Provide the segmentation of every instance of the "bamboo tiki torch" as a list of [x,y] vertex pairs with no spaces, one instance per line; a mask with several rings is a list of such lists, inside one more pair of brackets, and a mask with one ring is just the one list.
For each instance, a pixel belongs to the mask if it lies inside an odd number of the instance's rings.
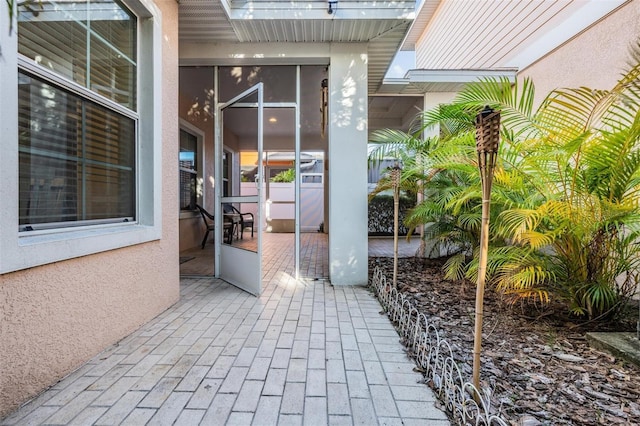
[[478,276],[476,292],[474,342],[473,355],[473,384],[478,392],[480,391],[480,361],[483,315],[483,301],[486,275],[489,234],[490,206],[491,190],[493,177],[498,151],[500,136],[500,111],[496,111],[487,106],[476,116],[475,124],[476,128],[476,142],[478,158],[478,166],[480,174],[482,187],[482,214]]
[[393,185],[394,213],[394,253],[393,276],[393,287],[397,289],[397,278],[398,256],[398,240],[399,218],[399,199],[400,185],[401,169],[399,165],[395,165],[391,171],[391,177]]

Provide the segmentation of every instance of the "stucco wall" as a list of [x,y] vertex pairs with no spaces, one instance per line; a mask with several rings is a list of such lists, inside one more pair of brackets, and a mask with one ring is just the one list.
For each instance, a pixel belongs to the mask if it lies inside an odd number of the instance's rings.
[[[203,236],[206,231],[200,213],[194,217],[180,219],[179,224],[179,250],[181,251],[200,246]],[[213,238],[210,233],[209,238]]]
[[540,103],[551,90],[561,87],[578,87],[583,86],[599,89],[609,89],[615,85],[623,71],[627,68],[629,46],[633,43],[637,42],[640,35],[640,0],[633,0],[620,8],[576,37],[520,72],[519,78],[529,77],[533,79],[536,89],[536,104]]
[[178,74],[177,3],[172,0],[161,0],[157,4],[162,13],[163,89],[162,127],[163,133],[162,172],[162,240],[24,270],[0,276],[0,418],[80,366],[84,362],[127,335],[177,301],[179,296],[177,202],[178,177],[177,172],[178,110],[177,106]]

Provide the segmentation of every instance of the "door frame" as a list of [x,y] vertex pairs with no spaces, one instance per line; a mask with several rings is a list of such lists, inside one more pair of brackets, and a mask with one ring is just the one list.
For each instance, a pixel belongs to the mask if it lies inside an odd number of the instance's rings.
[[[215,277],[220,278],[241,289],[255,295],[261,294],[262,290],[262,222],[263,214],[262,191],[262,183],[264,178],[263,155],[263,115],[264,104],[263,99],[264,87],[263,83],[259,82],[226,102],[217,104],[216,109],[214,153],[214,171],[215,178],[214,193],[215,202],[214,206],[215,228]],[[257,108],[257,151],[258,155],[257,180],[257,196],[237,196],[223,197],[222,190],[222,168],[224,143],[223,136],[224,110],[228,108]],[[257,245],[256,252],[254,252],[223,244],[223,236],[224,232],[222,202],[237,203],[248,202],[258,204],[254,224],[257,228]],[[257,102],[239,102],[255,93],[257,97]],[[235,269],[229,265],[239,265]]]

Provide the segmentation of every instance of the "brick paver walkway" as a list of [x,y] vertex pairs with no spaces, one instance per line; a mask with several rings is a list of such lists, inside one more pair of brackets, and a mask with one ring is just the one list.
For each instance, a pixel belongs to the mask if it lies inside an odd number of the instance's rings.
[[[368,253],[369,257],[393,257],[393,237],[370,237],[368,241]],[[398,242],[398,257],[414,257],[420,246],[420,237],[416,236],[412,237],[410,241],[407,241],[405,236],[400,236]]]
[[435,398],[430,388],[421,383],[422,375],[413,371],[415,364],[406,355],[396,332],[375,298],[364,287],[334,287],[324,280],[297,282],[267,258],[264,273],[268,282],[260,297],[255,297],[215,278],[181,278],[181,297],[179,302],[121,342],[109,348],[34,400],[6,418],[2,425],[22,424],[237,425],[449,425],[446,415],[434,405]]

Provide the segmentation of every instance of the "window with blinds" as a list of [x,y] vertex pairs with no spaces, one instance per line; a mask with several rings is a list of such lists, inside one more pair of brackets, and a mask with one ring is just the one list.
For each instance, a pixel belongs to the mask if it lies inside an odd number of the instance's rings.
[[132,221],[136,219],[136,156],[137,136],[136,91],[137,70],[136,57],[136,18],[119,3],[114,1],[42,1],[20,11],[18,29],[18,52],[37,66],[19,66],[18,96],[19,156],[19,223],[21,231],[98,223]]
[[24,2],[20,10],[18,26],[18,52],[57,74],[85,87],[132,110],[136,110],[136,55],[137,25],[136,18],[118,2],[112,0],[96,1],[54,1],[40,0],[36,2]]
[[198,152],[198,140],[196,136],[180,128],[179,174],[180,178],[180,210],[195,210],[197,201],[198,191],[198,163],[199,159]]

